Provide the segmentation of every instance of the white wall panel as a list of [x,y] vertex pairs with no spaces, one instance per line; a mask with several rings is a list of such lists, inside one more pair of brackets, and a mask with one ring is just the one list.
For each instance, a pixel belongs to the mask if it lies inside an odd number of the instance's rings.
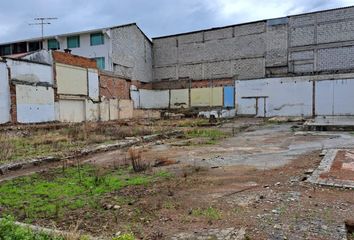
[[7,68],[5,63],[1,62],[0,63],[0,124],[5,123],[10,121],[10,98],[8,74]]
[[54,92],[53,88],[49,87],[38,86],[22,85],[16,85],[16,93],[17,115],[17,121],[21,123],[35,123],[55,121],[56,119],[55,115],[54,98]]
[[140,94],[140,106],[141,108],[150,109],[159,109],[168,108],[169,104],[169,90],[149,90],[141,89],[139,90]]

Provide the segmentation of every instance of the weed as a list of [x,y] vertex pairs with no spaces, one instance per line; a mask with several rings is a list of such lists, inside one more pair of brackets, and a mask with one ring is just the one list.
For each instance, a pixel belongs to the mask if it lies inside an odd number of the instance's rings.
[[13,153],[13,147],[12,142],[11,142],[9,137],[8,136],[4,134],[0,134],[0,162],[4,162],[10,159]]
[[149,166],[149,164],[143,161],[140,149],[138,149],[133,147],[128,150],[128,155],[134,171],[137,172],[141,172],[147,170]]
[[221,213],[218,209],[211,207],[207,207],[209,208],[203,209],[199,208],[195,209],[192,210],[192,215],[196,217],[205,217],[209,220],[220,220],[221,218]]
[[217,140],[219,140],[227,136],[226,135],[224,132],[216,129],[193,129],[195,130],[186,131],[188,132],[184,135],[188,138],[204,138],[204,141],[201,142],[201,144],[205,144],[210,145],[216,144]]
[[134,240],[136,239],[132,233],[127,233],[123,234],[119,236],[112,239],[113,240]]
[[159,174],[153,175],[140,175],[132,174],[126,169],[118,171],[113,171],[107,170],[98,177],[94,166],[87,165],[82,165],[79,173],[76,167],[70,167],[64,170],[60,169],[53,170],[46,173],[23,177],[3,182],[0,186],[0,204],[3,208],[2,214],[14,214],[24,220],[30,220],[36,218],[56,218],[60,217],[67,212],[84,207],[96,209],[100,208],[99,200],[104,194],[115,191],[127,186],[140,185],[146,185],[155,180],[160,179]]

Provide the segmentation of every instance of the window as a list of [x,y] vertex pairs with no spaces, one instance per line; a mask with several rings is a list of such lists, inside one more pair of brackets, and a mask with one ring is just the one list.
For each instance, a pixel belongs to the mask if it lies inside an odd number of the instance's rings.
[[13,54],[11,52],[11,45],[3,45],[1,46],[0,47],[0,56],[9,55]]
[[30,42],[28,43],[29,47],[29,51],[31,51],[29,52],[36,51],[42,48],[42,43],[40,42]]
[[97,45],[101,45],[104,44],[104,35],[101,33],[94,33],[96,34],[91,34],[90,37],[90,42],[91,46]]
[[58,41],[55,39],[48,39],[48,49],[51,50],[55,50],[60,49],[60,45]]
[[80,36],[69,36],[71,37],[67,37],[67,48],[79,48],[80,46]]
[[99,58],[94,58],[94,60],[96,60],[97,67],[100,69],[105,69],[105,58],[103,57],[97,57]]

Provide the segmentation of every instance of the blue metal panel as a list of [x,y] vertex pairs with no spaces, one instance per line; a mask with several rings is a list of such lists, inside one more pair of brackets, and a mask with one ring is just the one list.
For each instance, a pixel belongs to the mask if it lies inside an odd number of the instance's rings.
[[227,86],[225,87],[224,88],[224,107],[234,107],[234,103],[235,103],[234,99],[235,95],[234,86]]

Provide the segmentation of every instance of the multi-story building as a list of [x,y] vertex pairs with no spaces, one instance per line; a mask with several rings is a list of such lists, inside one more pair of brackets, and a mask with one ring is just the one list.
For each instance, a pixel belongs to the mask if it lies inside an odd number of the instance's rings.
[[124,77],[134,80],[139,80],[143,82],[149,82],[152,78],[152,44],[150,40],[140,29],[134,22],[132,24],[103,28],[87,31],[71,33],[51,36],[47,36],[42,39],[36,38],[13,42],[4,43],[0,45],[0,56],[19,54],[29,52],[36,51],[40,49],[53,50],[60,50],[64,51],[66,49],[70,50],[73,54],[90,58],[95,59],[99,68],[102,69],[112,71]]

